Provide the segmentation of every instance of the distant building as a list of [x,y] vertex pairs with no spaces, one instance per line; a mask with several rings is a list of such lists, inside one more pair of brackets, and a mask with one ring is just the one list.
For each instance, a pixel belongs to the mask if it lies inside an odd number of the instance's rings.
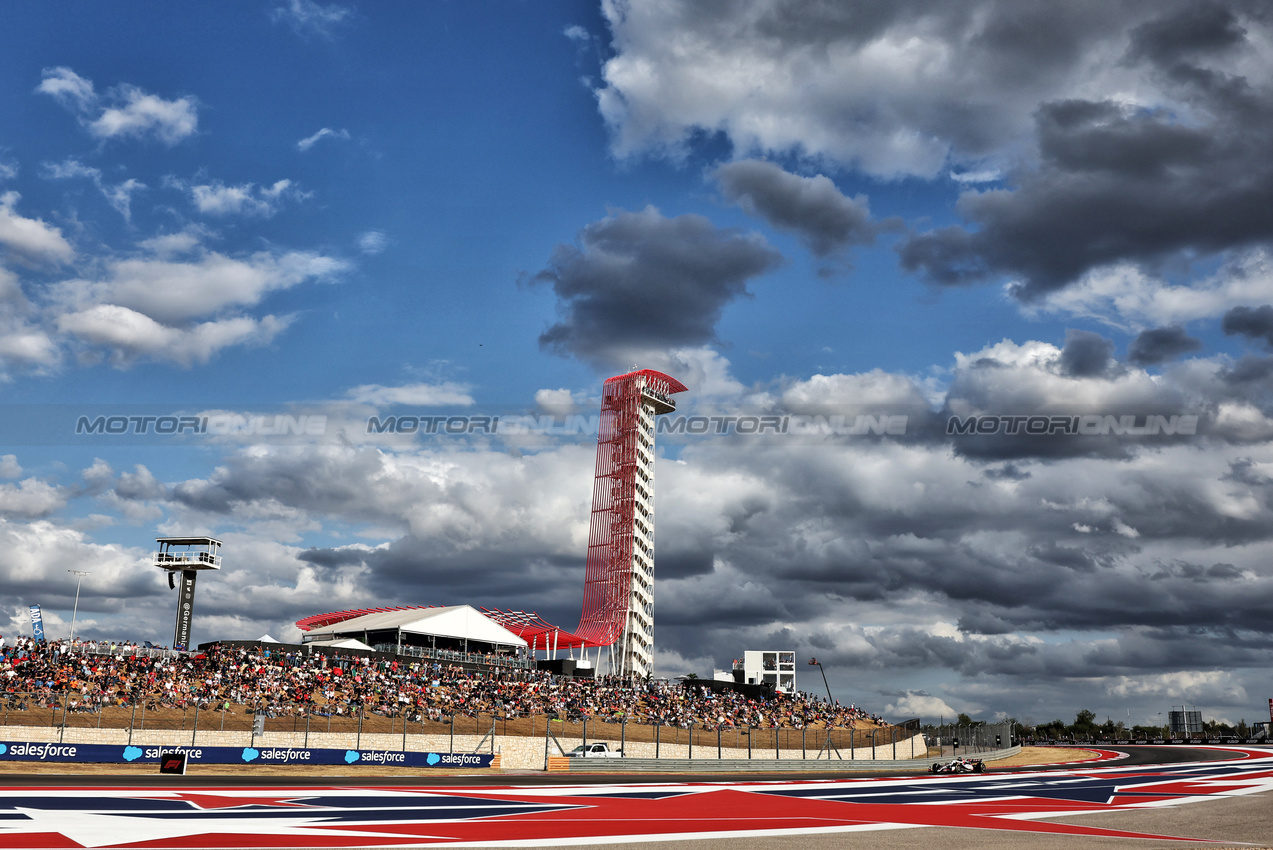
[[729,677],[739,683],[770,686],[776,691],[783,693],[794,693],[796,689],[795,656],[794,651],[745,651],[743,659],[735,659],[731,673],[716,671],[713,677],[719,680]]

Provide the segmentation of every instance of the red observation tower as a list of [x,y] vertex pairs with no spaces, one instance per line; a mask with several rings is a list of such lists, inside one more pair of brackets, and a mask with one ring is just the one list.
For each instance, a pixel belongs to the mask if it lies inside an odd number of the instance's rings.
[[655,416],[676,410],[672,395],[688,389],[677,380],[656,370],[639,370],[607,379],[603,387],[581,622],[575,634],[591,646],[608,646],[612,671],[621,675],[646,676],[652,672],[654,637],[654,550]]

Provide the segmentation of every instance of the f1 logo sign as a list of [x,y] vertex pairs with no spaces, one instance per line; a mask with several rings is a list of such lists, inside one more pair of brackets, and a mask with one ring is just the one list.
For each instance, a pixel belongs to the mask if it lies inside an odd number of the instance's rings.
[[186,753],[163,753],[160,758],[160,774],[170,774],[185,775],[187,757]]

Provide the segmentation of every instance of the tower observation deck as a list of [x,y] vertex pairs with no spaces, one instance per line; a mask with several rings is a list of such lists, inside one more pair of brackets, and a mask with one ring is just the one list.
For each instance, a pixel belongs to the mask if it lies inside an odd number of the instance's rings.
[[655,416],[676,410],[672,395],[688,389],[672,377],[654,370],[639,370],[607,379],[603,387],[581,623],[574,633],[593,646],[609,646],[611,668],[616,674],[646,676],[652,672],[654,639],[654,550]]

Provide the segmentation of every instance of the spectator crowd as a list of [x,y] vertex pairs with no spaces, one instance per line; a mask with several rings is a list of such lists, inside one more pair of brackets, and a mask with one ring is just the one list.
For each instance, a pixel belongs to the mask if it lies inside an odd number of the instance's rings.
[[468,670],[439,662],[354,655],[332,656],[259,647],[213,646],[204,652],[184,654],[110,642],[40,643],[21,637],[11,646],[0,646],[0,683],[10,708],[63,705],[70,711],[99,711],[102,707],[144,705],[148,710],[198,708],[202,710],[263,713],[269,716],[346,716],[360,712],[436,722],[455,716],[496,715],[510,719],[545,715],[571,721],[585,718],[716,730],[740,727],[801,729],[816,727],[845,728],[860,724],[888,725],[854,705],[840,705],[803,693],[754,696],[727,689],[714,690],[692,679],[629,681],[613,677],[567,678],[540,671],[502,669]]

